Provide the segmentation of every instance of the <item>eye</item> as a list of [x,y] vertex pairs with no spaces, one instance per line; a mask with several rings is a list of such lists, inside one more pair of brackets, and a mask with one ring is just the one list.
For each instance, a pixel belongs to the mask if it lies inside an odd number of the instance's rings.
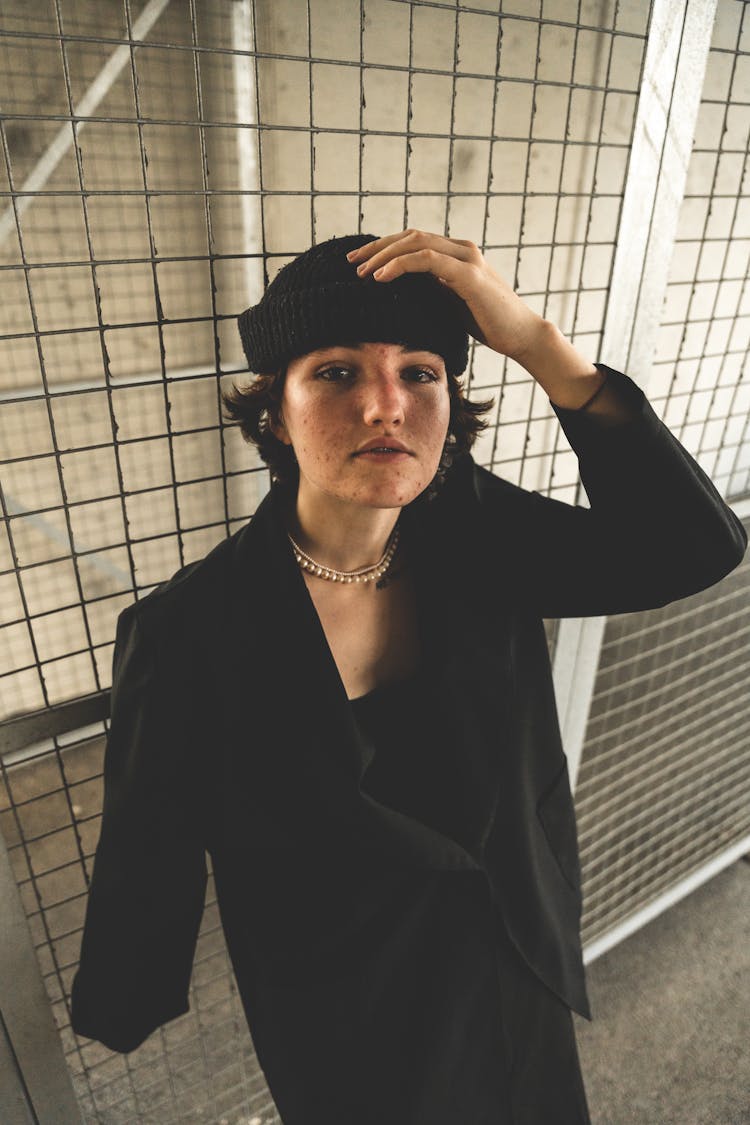
[[412,377],[413,375],[415,381],[422,383],[434,382],[438,382],[438,376],[435,372],[428,368],[409,368],[406,373],[407,376]]
[[315,377],[331,382],[343,382],[353,374],[351,369],[340,366],[330,366],[317,372]]

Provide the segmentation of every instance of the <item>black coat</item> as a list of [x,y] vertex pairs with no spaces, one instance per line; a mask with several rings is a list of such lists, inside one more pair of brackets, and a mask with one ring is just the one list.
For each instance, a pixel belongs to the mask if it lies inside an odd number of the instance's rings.
[[453,1009],[486,968],[497,918],[530,968],[570,1009],[590,1018],[579,937],[581,893],[574,813],[542,619],[631,612],[658,607],[713,585],[739,565],[748,542],[743,528],[699,466],[656,415],[640,388],[624,374],[605,369],[633,417],[612,427],[590,412],[553,407],[577,458],[591,508],[561,503],[492,475],[466,455],[456,461],[438,498],[406,508],[401,519],[414,547],[421,637],[436,706],[442,707],[450,746],[466,772],[460,798],[471,814],[460,840],[372,798],[363,784],[364,752],[340,676],[284,531],[281,487],[273,486],[252,519],[202,559],[183,568],[118,618],[113,670],[111,727],[105,756],[103,818],[72,1000],[72,1028],[120,1052],[132,1051],[158,1026],[188,1010],[188,990],[206,883],[205,851],[211,856],[222,923],[259,1061],[286,1125],[387,1119],[374,1106],[398,1107],[404,1092],[390,1082],[397,1069],[388,1039],[407,1027],[414,1054],[408,1069],[427,1083],[446,1080],[428,1052],[449,1029]]

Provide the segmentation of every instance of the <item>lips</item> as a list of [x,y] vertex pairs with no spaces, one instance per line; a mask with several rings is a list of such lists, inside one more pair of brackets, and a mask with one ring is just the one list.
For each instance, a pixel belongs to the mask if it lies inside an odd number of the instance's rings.
[[356,451],[355,455],[359,455],[365,453],[376,452],[383,453],[387,452],[409,454],[413,453],[401,442],[393,438],[381,437],[367,442],[363,447]]

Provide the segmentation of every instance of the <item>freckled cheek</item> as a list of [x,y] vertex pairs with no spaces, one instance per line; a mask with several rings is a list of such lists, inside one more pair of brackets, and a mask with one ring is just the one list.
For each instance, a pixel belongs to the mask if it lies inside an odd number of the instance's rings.
[[437,409],[424,419],[421,435],[427,447],[432,446],[433,452],[438,458],[442,452],[443,446],[447,433],[450,417],[449,410]]
[[310,410],[299,416],[294,443],[297,449],[297,456],[322,465],[328,464],[341,457],[341,436],[327,412]]

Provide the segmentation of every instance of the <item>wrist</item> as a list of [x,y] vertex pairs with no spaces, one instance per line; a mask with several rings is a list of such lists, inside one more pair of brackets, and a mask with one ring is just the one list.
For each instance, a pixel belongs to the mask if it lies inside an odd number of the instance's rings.
[[535,377],[546,369],[552,364],[570,374],[592,374],[595,370],[594,365],[579,353],[555,323],[538,316],[525,346],[511,357]]
[[553,324],[528,308],[527,310],[530,315],[528,323],[520,334],[524,342],[517,350],[507,353],[509,357],[529,371],[528,363],[536,365],[538,355],[547,350],[550,345],[550,334],[557,330]]
[[562,333],[554,323],[541,318],[526,348],[512,357],[531,374],[544,390],[551,401],[561,407],[577,409],[593,394],[602,381],[602,375],[591,361],[587,360]]

